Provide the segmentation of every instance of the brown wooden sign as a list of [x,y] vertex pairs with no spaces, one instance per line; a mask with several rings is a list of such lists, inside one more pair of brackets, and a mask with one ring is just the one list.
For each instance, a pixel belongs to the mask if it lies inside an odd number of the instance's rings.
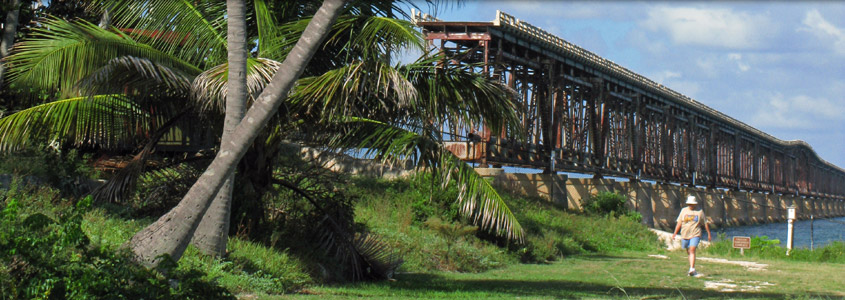
[[735,236],[734,238],[733,236],[733,248],[748,249],[750,249],[751,239],[750,237]]

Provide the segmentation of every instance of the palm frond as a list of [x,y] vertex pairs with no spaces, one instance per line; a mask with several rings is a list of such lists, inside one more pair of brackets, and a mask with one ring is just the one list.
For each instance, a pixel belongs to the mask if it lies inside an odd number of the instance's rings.
[[58,143],[77,147],[96,146],[108,149],[114,149],[134,146],[137,138],[149,129],[150,115],[128,98],[117,95],[97,95],[92,97],[78,97],[56,101],[26,109],[0,119],[0,151],[13,151],[45,143]]
[[146,58],[131,56],[122,56],[111,60],[103,67],[81,80],[78,84],[79,89],[89,95],[100,94],[123,93],[129,88],[139,93],[153,91],[158,94],[188,95],[190,90],[192,76],[186,74],[180,70],[171,68]]
[[335,33],[327,40],[327,44],[343,44],[347,51],[361,53],[361,59],[374,59],[386,57],[391,51],[404,50],[416,50],[421,52],[425,51],[425,45],[421,32],[417,30],[411,22],[387,17],[375,16],[351,16],[351,17],[339,20],[335,26]]
[[408,114],[424,119],[429,119],[436,123],[463,124],[470,123],[479,124],[484,123],[488,128],[499,129],[504,128],[517,134],[522,132],[519,118],[516,113],[519,106],[517,101],[518,95],[514,90],[501,83],[488,79],[484,75],[471,71],[475,66],[444,64],[442,56],[424,56],[414,62],[397,68],[417,90],[419,102],[410,107],[414,110]]
[[524,232],[520,224],[491,183],[482,177],[469,165],[442,147],[439,152],[441,159],[439,167],[435,169],[441,177],[441,183],[446,186],[453,177],[459,186],[458,200],[464,215],[469,217],[482,228],[490,230],[509,239],[522,242],[524,238]]
[[462,214],[470,218],[480,227],[515,240],[522,241],[524,234],[521,226],[496,190],[469,165],[444,148],[431,128],[418,128],[392,125],[387,123],[359,118],[349,118],[337,124],[334,130],[323,130],[324,142],[332,148],[343,149],[355,148],[364,150],[365,154],[387,161],[411,160],[419,167],[424,166],[440,178],[440,182],[445,185],[451,184],[451,179],[455,180],[459,186],[458,202],[462,208]]
[[201,71],[193,65],[149,46],[138,42],[123,34],[105,30],[93,24],[83,20],[72,22],[54,18],[43,21],[43,27],[36,29],[30,37],[15,46],[14,53],[6,59],[9,66],[9,77],[10,81],[27,86],[49,89],[61,89],[66,96],[75,96],[74,88],[78,81],[89,75],[113,59],[124,56],[144,57],[161,65],[180,70],[189,74],[197,74]]
[[[391,51],[405,50],[409,48],[424,50],[425,46],[422,36],[410,22],[386,17],[358,15],[345,15],[339,17],[323,47],[315,58],[320,63],[331,68],[343,66],[345,61],[354,60],[380,60],[385,61]],[[283,33],[268,40],[264,48],[260,49],[263,56],[281,61],[292,48],[310,21],[309,17],[279,25],[277,31]]]
[[518,138],[522,132],[520,122],[516,112],[518,107],[517,94],[513,89],[487,78],[482,74],[473,72],[464,66],[442,65],[437,57],[425,57],[411,64],[392,67],[378,60],[356,61],[318,76],[300,79],[289,101],[292,111],[324,122],[345,117],[360,117],[390,122],[400,121],[404,123],[423,120],[436,124],[482,124],[495,130],[506,129]]
[[[225,107],[225,102],[228,86],[227,82],[228,78],[228,62],[206,70],[196,77],[191,86],[192,97],[203,110],[209,110],[223,112]],[[247,63],[247,86],[249,97],[247,105],[249,106],[269,82],[280,66],[280,62],[265,58],[248,58]]]
[[266,50],[273,48],[273,44],[281,40],[281,32],[278,27],[276,19],[273,12],[268,4],[266,0],[254,0],[254,11],[257,26],[258,36],[258,57],[270,57]]
[[345,117],[371,117],[375,114],[390,115],[417,102],[417,95],[415,87],[396,69],[379,61],[371,60],[352,62],[343,67],[325,73],[319,76],[300,79],[294,93],[290,98],[291,110],[306,114],[317,115],[319,119],[330,120]]
[[100,12],[109,6],[113,19],[113,24],[140,42],[147,44],[168,54],[173,55],[198,66],[213,66],[226,61],[226,40],[225,1],[164,0],[91,0],[88,6]]

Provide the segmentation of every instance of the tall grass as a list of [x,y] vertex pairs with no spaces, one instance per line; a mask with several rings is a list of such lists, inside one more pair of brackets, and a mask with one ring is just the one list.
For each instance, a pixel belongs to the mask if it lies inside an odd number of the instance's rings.
[[[460,271],[480,271],[519,261],[531,263],[553,261],[569,255],[589,253],[612,253],[627,250],[659,251],[660,244],[651,232],[637,222],[634,217],[614,214],[600,217],[568,213],[542,199],[529,199],[515,195],[503,194],[504,199],[526,231],[526,240],[524,244],[517,244],[481,231],[474,236],[468,237],[452,247],[455,259],[446,260],[447,239],[422,224],[428,217],[432,216],[455,222],[466,222],[459,217],[453,204],[455,195],[451,187],[443,190],[432,184],[429,177],[423,175],[408,179],[386,180],[367,178],[357,178],[347,190],[361,197],[356,209],[356,220],[372,231],[386,237],[392,246],[400,250],[406,261],[403,271],[455,270]],[[502,247],[494,247],[490,242]]]
[[650,231],[639,223],[634,216],[626,215],[609,214],[604,216],[591,216],[567,212],[542,199],[531,199],[509,195],[505,195],[505,200],[527,232],[527,243],[520,250],[523,259],[528,261],[541,259],[553,260],[570,255],[589,253],[614,253],[626,250],[649,251],[658,251],[661,245]]
[[454,222],[458,211],[450,206],[448,198],[457,194],[451,190],[442,191],[425,176],[412,179],[386,180],[367,178],[356,178],[346,191],[361,198],[356,206],[356,221],[368,230],[381,236],[385,242],[400,253],[405,262],[400,268],[399,272],[423,272],[435,270],[470,272],[478,272],[501,266],[515,261],[512,256],[507,255],[504,250],[471,235],[461,239],[450,245],[448,237],[440,235],[436,230],[427,227],[423,223],[431,216],[440,217],[445,220]]

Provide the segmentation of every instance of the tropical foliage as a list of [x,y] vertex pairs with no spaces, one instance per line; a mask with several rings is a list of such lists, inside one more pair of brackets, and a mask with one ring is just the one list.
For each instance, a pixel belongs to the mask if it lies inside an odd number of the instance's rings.
[[[466,164],[443,149],[440,136],[432,124],[482,123],[494,128],[517,128],[513,91],[464,67],[439,63],[444,58],[428,53],[411,64],[392,64],[391,59],[399,49],[425,49],[420,34],[409,21],[394,18],[402,12],[394,1],[354,1],[350,2],[276,116],[238,166],[240,198],[235,203],[233,217],[240,226],[252,227],[252,234],[261,234],[262,216],[237,210],[256,206],[246,199],[258,199],[279,187],[278,164],[287,140],[337,150],[360,149],[381,160],[407,160],[436,173],[445,185],[454,177],[461,185],[458,201],[464,213],[484,228],[518,240],[522,237],[521,227],[495,190]],[[84,20],[45,19],[42,26],[15,47],[14,54],[7,59],[12,83],[53,92],[61,97],[0,119],[0,148],[5,151],[48,145],[125,153],[139,153],[130,171],[142,171],[155,143],[175,125],[184,134],[193,130],[220,132],[228,77],[225,6],[222,1],[118,0],[92,0],[89,7],[98,13],[108,12],[112,22],[101,27]],[[249,40],[254,46],[248,62],[247,83],[251,102],[266,85],[294,45],[319,6],[319,1],[286,1],[254,0],[247,16]],[[116,202],[127,193],[107,191],[102,198]],[[179,128],[178,118],[205,120]],[[112,184],[112,189],[133,188],[134,184]],[[122,176],[132,182],[138,176]]]

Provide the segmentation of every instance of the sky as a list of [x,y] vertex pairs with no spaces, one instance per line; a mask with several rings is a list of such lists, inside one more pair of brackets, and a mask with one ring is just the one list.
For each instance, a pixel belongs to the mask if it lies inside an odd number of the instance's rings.
[[845,2],[832,1],[804,2],[723,1],[711,2],[668,1],[663,2],[605,1],[590,2],[554,1],[467,1],[459,6],[445,6],[434,9],[421,4],[421,10],[445,21],[493,21],[498,9],[569,41],[782,140],[803,140],[810,144],[821,158],[845,169]]

